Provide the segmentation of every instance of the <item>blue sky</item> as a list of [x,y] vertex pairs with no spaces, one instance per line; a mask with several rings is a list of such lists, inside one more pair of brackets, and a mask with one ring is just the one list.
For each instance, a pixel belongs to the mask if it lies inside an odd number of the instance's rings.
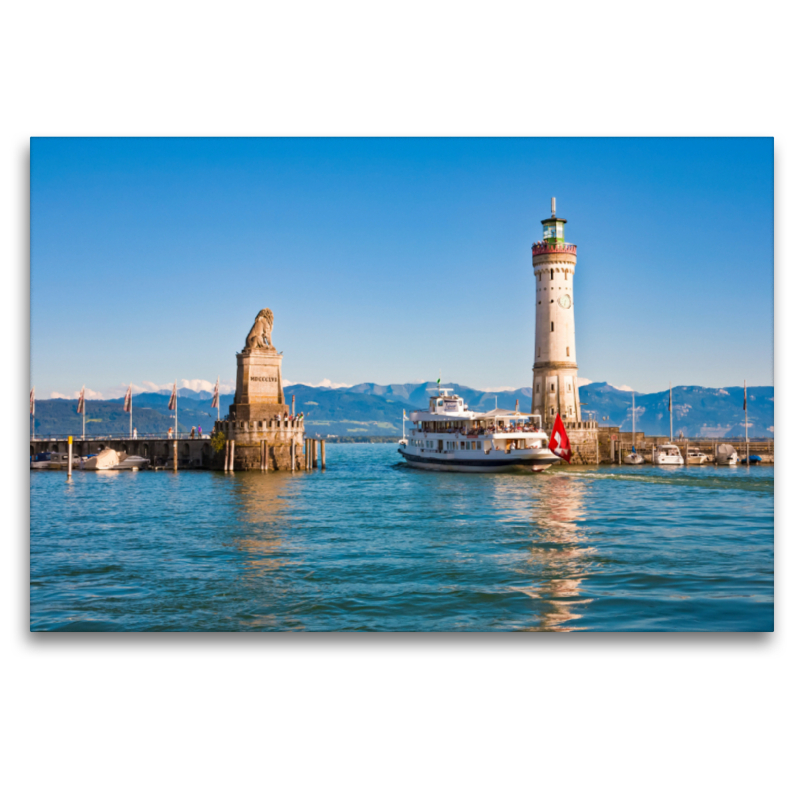
[[423,381],[438,377],[478,388],[528,386],[534,353],[535,292],[530,251],[555,195],[569,241],[578,244],[575,302],[579,375],[646,392],[677,385],[764,385],[773,383],[773,142],[771,138],[357,139],[36,139],[31,142],[31,306],[32,378],[38,397],[73,394],[84,384],[99,395],[118,396],[123,385],[151,388],[178,380],[196,388],[217,378],[233,383],[235,356],[258,310],[267,305],[275,314],[274,344],[283,352],[286,381],[341,384]]

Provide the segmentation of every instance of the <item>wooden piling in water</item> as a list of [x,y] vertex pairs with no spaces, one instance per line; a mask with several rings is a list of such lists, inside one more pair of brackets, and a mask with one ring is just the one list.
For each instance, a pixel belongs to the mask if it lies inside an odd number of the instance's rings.
[[326,466],[325,451],[325,441],[320,439],[320,450],[321,470],[325,470]]
[[312,440],[312,469],[316,469],[318,465],[318,441],[316,438]]
[[235,445],[235,441],[231,439],[230,444],[230,462],[229,471],[232,472],[234,471],[234,467]]
[[175,435],[176,437],[173,443],[173,471],[178,471],[178,448],[177,429]]
[[293,472],[295,471],[296,443],[293,437],[290,446],[291,470]]
[[73,437],[69,435],[68,440],[68,455],[67,480],[70,481],[72,476],[72,470],[73,448]]

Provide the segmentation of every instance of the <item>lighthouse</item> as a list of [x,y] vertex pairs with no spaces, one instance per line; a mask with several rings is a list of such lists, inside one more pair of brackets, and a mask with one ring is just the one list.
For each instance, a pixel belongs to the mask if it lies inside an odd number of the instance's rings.
[[534,243],[532,249],[536,304],[535,352],[533,371],[532,413],[541,415],[544,427],[551,428],[558,413],[567,427],[581,421],[580,403],[577,382],[577,368],[575,341],[573,278],[577,259],[577,245],[565,243],[564,230],[567,220],[556,216],[556,200],[552,197],[550,218],[542,220],[543,231],[542,240]]

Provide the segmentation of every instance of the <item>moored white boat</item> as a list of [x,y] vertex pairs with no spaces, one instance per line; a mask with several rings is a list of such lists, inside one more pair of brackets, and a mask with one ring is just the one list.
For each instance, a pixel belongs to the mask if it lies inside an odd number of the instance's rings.
[[688,448],[686,462],[689,465],[698,465],[707,463],[710,459],[707,455],[697,448]]
[[737,452],[733,446],[728,444],[723,444],[718,446],[717,450],[716,461],[717,465],[728,466],[734,466],[738,465],[738,456]]
[[548,448],[549,437],[541,428],[539,416],[500,409],[487,412],[471,412],[461,397],[449,394],[450,389],[440,389],[437,396],[430,397],[428,410],[411,411],[410,417],[413,427],[400,441],[398,450],[409,466],[430,470],[464,472],[494,472],[517,471],[539,472],[562,460]]
[[118,464],[120,460],[117,451],[107,448],[98,453],[90,456],[81,461],[80,466],[81,470],[95,471],[106,470],[110,469]]
[[661,466],[678,465],[684,465],[684,460],[679,448],[671,442],[657,446],[654,456],[654,463]]
[[117,464],[110,467],[108,469],[117,470],[123,470],[144,469],[148,468],[151,460],[137,455],[127,455]]

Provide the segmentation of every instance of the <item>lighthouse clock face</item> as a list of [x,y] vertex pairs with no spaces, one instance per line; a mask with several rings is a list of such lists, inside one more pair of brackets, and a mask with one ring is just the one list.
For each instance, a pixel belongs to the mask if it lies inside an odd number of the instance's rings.
[[558,301],[560,306],[565,309],[569,309],[572,303],[571,299],[569,295],[562,295]]

